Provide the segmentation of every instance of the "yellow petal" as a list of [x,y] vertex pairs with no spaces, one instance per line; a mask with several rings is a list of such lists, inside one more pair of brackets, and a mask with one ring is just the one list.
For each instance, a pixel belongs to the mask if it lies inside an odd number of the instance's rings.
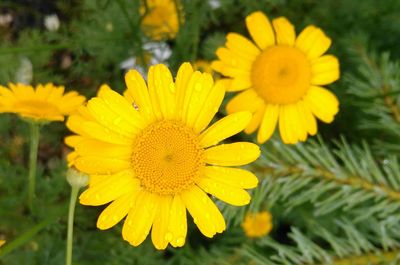
[[321,29],[311,25],[307,27],[301,32],[296,40],[296,46],[306,54],[309,59],[314,59],[319,57],[326,52],[329,48],[331,44],[331,40],[324,33]]
[[187,231],[187,226],[186,209],[183,201],[180,195],[175,195],[172,201],[170,210],[168,230],[172,233],[172,238],[170,241],[171,245],[175,247],[182,247],[185,242]]
[[181,195],[186,207],[193,218],[195,223],[201,232],[206,236],[211,238],[217,233],[222,233],[226,228],[225,222],[224,218],[214,203],[201,189],[194,185],[190,190],[184,191]]
[[248,88],[246,86],[242,86],[239,81],[241,80],[236,80],[236,82],[234,82],[235,79],[226,78],[222,78],[218,80],[217,79],[216,84],[220,85],[224,87],[226,91],[230,92],[239,91],[246,89]]
[[295,36],[296,38],[295,30],[294,26],[284,17],[280,17],[273,20],[272,23],[276,33],[276,40],[277,44],[293,46],[295,42]]
[[250,121],[252,117],[251,113],[246,111],[241,112],[237,112],[229,115],[221,119],[215,123],[200,135],[200,144],[205,148],[217,144],[221,141],[238,133],[244,129]]
[[232,80],[229,87],[229,91],[238,91],[249,88],[252,86],[252,83],[250,79],[250,73],[246,73],[245,75],[238,76],[232,79]]
[[97,221],[97,227],[102,230],[108,229],[114,226],[122,220],[128,213],[134,204],[135,198],[138,193],[138,189],[134,191],[126,194],[120,197],[114,201],[103,210],[99,217]]
[[263,105],[263,101],[257,94],[254,89],[249,89],[240,93],[230,100],[226,106],[226,109],[229,114],[234,112],[243,111],[248,110],[246,111],[254,112],[258,109]]
[[302,117],[298,111],[297,104],[298,103],[293,103],[295,104],[288,104],[286,107],[287,119],[288,123],[287,128],[288,126],[288,130],[290,130],[292,135],[294,135],[294,143],[296,143],[299,141],[305,141],[307,138],[307,130],[306,126],[303,122]]
[[219,145],[205,150],[205,162],[213,165],[230,166],[237,166],[244,165],[250,163],[254,161],[258,158],[260,154],[260,150],[258,146],[252,143],[244,142],[235,142],[237,143]]
[[74,147],[78,145],[77,144],[83,140],[87,139],[86,138],[82,136],[78,135],[71,135],[64,138],[64,140],[65,144],[70,147]]
[[283,143],[288,144],[292,143],[292,137],[290,134],[290,130],[289,132],[287,126],[288,122],[285,120],[287,119],[287,115],[285,114],[286,110],[286,106],[285,105],[281,105],[283,106],[280,106],[279,121],[279,129],[280,133]]
[[268,18],[262,12],[258,11],[252,13],[246,17],[246,22],[247,28],[249,32],[253,39],[261,50],[262,50],[269,46],[274,45],[275,39],[274,33],[270,22]]
[[285,144],[294,144],[298,142],[298,137],[296,131],[297,129],[293,127],[292,123],[292,119],[293,120],[291,115],[292,113],[288,107],[288,105],[283,105],[285,106],[281,106],[280,110],[279,119],[279,127],[282,139]]
[[72,113],[77,110],[78,107],[82,105],[85,101],[85,97],[81,96],[77,92],[73,91],[72,92],[66,93],[58,103],[57,108],[65,115],[67,115]]
[[190,103],[192,99],[192,95],[195,89],[196,84],[203,82],[204,77],[203,76],[199,71],[195,71],[191,76],[187,84],[184,96],[182,108],[181,115],[180,119],[185,122],[187,121],[187,116],[188,110],[191,108]]
[[263,143],[269,139],[272,135],[275,130],[277,122],[278,122],[279,110],[279,105],[267,104],[265,108],[265,110],[257,136],[257,140],[259,143]]
[[96,118],[97,122],[106,128],[118,134],[123,135],[128,138],[140,132],[140,128],[133,126],[130,122],[126,122],[120,115],[113,110],[109,108],[103,99],[97,97],[92,99],[87,103],[87,108],[92,115]]
[[156,109],[160,111],[160,114],[156,113],[156,115],[160,118],[170,119],[174,117],[176,100],[175,98],[176,90],[171,73],[167,67],[162,64],[158,64],[150,67],[148,75],[148,84],[150,96],[152,103],[153,109]]
[[246,59],[236,55],[235,53],[228,49],[224,47],[223,47],[216,49],[216,54],[218,58],[219,58],[224,65],[234,68],[234,69],[238,69],[245,72],[250,72],[252,67],[252,61]]
[[181,65],[179,69],[177,74],[175,83],[176,87],[176,114],[175,118],[179,119],[182,116],[181,111],[182,113],[184,99],[188,85],[190,79],[193,73],[193,69],[191,65],[191,64],[186,62]]
[[116,132],[115,131],[101,125],[96,122],[86,121],[84,121],[79,125],[81,130],[83,131],[83,135],[89,136],[98,140],[110,143],[118,144],[123,145],[131,145],[132,143],[132,134],[129,138],[126,134],[125,136]]
[[214,86],[214,82],[212,77],[209,73],[204,73],[201,77],[196,83],[192,83],[188,90],[191,90],[191,96],[188,101],[184,100],[189,104],[186,108],[186,124],[190,127],[194,128],[196,121],[203,110],[205,106],[208,99],[208,95],[209,95]]
[[193,128],[197,133],[199,127],[203,126],[204,119],[208,120],[208,116],[204,117],[201,112],[206,111],[206,113],[210,113],[210,107],[212,108],[211,112],[213,116],[218,109],[219,105],[218,105],[216,110],[215,99],[219,100],[222,92],[219,87],[217,93],[211,91],[215,88],[212,76],[210,74],[206,73],[201,74],[200,72],[196,71],[192,76],[188,84],[183,104],[182,119],[188,126]]
[[62,87],[54,87],[51,83],[45,85],[45,87],[46,89],[51,90],[51,91],[47,97],[47,101],[50,102],[58,102],[62,98],[65,88],[61,86]]
[[15,97],[19,99],[20,100],[30,100],[33,98],[35,98],[35,93],[33,87],[28,85],[18,84],[14,84],[10,83],[9,86],[13,93],[14,93]]
[[334,56],[330,55],[326,55],[321,57],[320,57],[312,61],[311,67],[312,71],[312,76],[311,83],[315,85],[324,85],[329,84],[339,79],[339,64],[338,59]]
[[72,138],[72,142],[75,139],[75,142],[72,143],[75,148],[75,151],[81,156],[95,156],[112,158],[116,158],[124,160],[124,159],[129,160],[131,156],[132,152],[132,148],[129,146],[117,145],[104,142],[94,139],[78,136],[69,136],[72,137],[78,137],[80,138]]
[[165,249],[170,241],[172,240],[172,233],[168,231],[170,217],[170,209],[172,201],[172,196],[158,196],[157,200],[158,208],[155,216],[151,233],[152,242],[156,249],[161,250]]
[[156,212],[158,208],[158,195],[141,190],[138,195],[136,199],[135,206],[131,208],[127,218],[126,218],[123,226],[122,233],[124,240],[128,241],[131,245],[136,246],[140,245],[146,238],[149,232],[155,217]]
[[336,97],[333,93],[326,89],[321,87],[316,86],[312,86],[309,90],[305,97],[305,102],[310,109],[316,117],[326,123],[331,123],[333,120],[339,109],[339,103]]
[[80,195],[79,199],[81,204],[88,205],[96,206],[105,204],[110,202],[116,199],[125,194],[130,193],[139,189],[140,185],[139,180],[134,178],[131,171],[123,171],[113,175],[109,175],[107,178],[93,186],[91,186]]
[[226,46],[231,50],[237,54],[245,58],[250,61],[254,61],[255,57],[257,57],[260,53],[260,51],[251,41],[244,37],[236,33],[230,33],[227,35],[227,39]]
[[[133,105],[122,96],[116,92],[112,90],[109,86],[103,85],[100,89],[98,96],[103,99],[104,103],[114,112],[121,117],[121,122],[125,122],[136,128],[141,129],[145,128],[148,123],[143,118],[139,113],[133,106]],[[118,124],[119,119],[113,122]]]
[[217,83],[216,83],[207,96],[205,102],[201,111],[198,115],[193,128],[194,128],[195,132],[200,132],[204,130],[209,124],[217,112],[223,100],[225,93],[225,89],[221,84]]
[[242,80],[242,83],[244,83],[246,79],[246,83],[251,83],[250,77],[251,73],[251,69],[246,69],[240,68],[236,66],[231,66],[223,62],[214,62],[213,64],[218,66],[219,71],[222,75],[236,79],[238,79]]
[[203,177],[196,182],[204,191],[213,195],[217,198],[225,202],[235,206],[241,206],[245,205],[249,203],[251,198],[249,194],[244,190],[240,188],[230,186],[220,182],[213,179]]
[[311,135],[315,135],[317,132],[317,124],[316,120],[309,107],[305,104],[303,100],[302,100],[297,103],[298,110],[300,114],[301,116],[302,114],[303,123],[304,123],[308,133]]
[[36,87],[35,93],[37,98],[41,98],[42,100],[46,100],[48,96],[52,90],[50,89],[46,89],[48,88],[42,85],[43,84],[38,84]]
[[256,176],[250,171],[238,168],[233,168],[214,166],[207,166],[205,169],[205,175],[206,177],[222,183],[224,183],[233,187],[248,189],[254,188],[258,185],[258,180]]
[[265,105],[263,104],[253,115],[251,120],[247,126],[244,131],[246,134],[250,134],[256,131],[260,124],[264,115],[265,109]]
[[87,174],[102,174],[115,173],[132,167],[131,163],[129,159],[124,159],[110,158],[98,156],[87,156],[81,157],[81,156],[75,159],[74,165],[77,169]]
[[128,89],[130,93],[134,99],[134,103],[138,106],[140,113],[146,116],[148,121],[153,121],[155,117],[152,107],[148,90],[145,82],[143,78],[140,73],[135,70],[129,70],[125,76],[125,81]]

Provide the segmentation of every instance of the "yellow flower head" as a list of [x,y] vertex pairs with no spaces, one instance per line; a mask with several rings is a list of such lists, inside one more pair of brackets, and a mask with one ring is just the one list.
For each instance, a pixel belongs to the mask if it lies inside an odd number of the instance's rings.
[[245,218],[242,224],[242,227],[247,237],[251,238],[262,237],[268,234],[272,229],[272,222],[271,220],[272,218],[270,213],[266,211],[261,211],[263,212],[255,213],[247,213]]
[[1,247],[7,242],[5,240],[0,240],[0,247]]
[[205,236],[210,237],[225,230],[225,220],[207,192],[230,204],[238,206],[248,204],[251,196],[244,190],[256,187],[258,182],[256,176],[246,170],[234,167],[247,164],[257,159],[260,153],[259,147],[253,143],[241,142],[217,145],[223,140],[243,130],[251,119],[250,112],[240,112],[227,116],[208,127],[223,99],[225,91],[222,85],[215,85],[210,74],[194,71],[189,63],[184,63],[179,69],[175,83],[169,69],[164,65],[150,66],[147,85],[141,75],[133,69],[126,74],[125,79],[128,89],[125,98],[104,85],[100,88],[98,96],[90,100],[87,105],[79,110],[80,114],[71,116],[66,125],[78,135],[66,137],[66,143],[75,149],[77,156],[74,160],[74,165],[77,169],[90,175],[89,188],[80,195],[81,204],[97,206],[110,203],[98,218],[97,227],[101,229],[111,228],[126,217],[122,231],[123,238],[135,247],[143,242],[151,229],[151,236],[154,246],[158,249],[165,249],[169,243],[175,247],[184,246],[187,230],[186,208],[192,216],[198,228]]
[[44,85],[38,84],[35,89],[29,85],[10,83],[8,88],[0,86],[0,113],[3,112],[16,113],[22,117],[37,121],[38,122],[59,121],[63,121],[65,116],[73,113],[85,101],[85,97],[81,96],[77,92],[73,91],[64,94],[64,86],[57,87],[50,83]]
[[211,65],[208,61],[204,60],[200,60],[202,59],[195,61],[195,63],[193,65],[195,70],[202,71],[200,72],[205,72],[211,74],[213,74],[213,68],[212,70]]
[[275,18],[272,22],[272,27],[268,18],[261,12],[255,12],[246,17],[246,24],[249,32],[255,43],[236,33],[231,33],[227,35],[226,47],[219,48],[216,52],[219,60],[212,62],[212,68],[229,78],[220,80],[226,85],[228,91],[242,91],[227,104],[228,113],[247,110],[255,114],[244,132],[251,134],[259,127],[257,138],[259,143],[263,143],[271,137],[278,122],[281,137],[284,143],[295,143],[306,140],[308,135],[315,135],[317,131],[316,117],[326,123],[332,122],[338,110],[338,101],[334,94],[322,87],[333,82],[339,78],[339,64],[337,58],[331,55],[323,55],[331,45],[331,40],[324,34],[322,30],[314,26],[308,26],[296,37],[294,26],[284,17]]
[[179,19],[178,9],[176,9],[181,7],[176,5],[176,1],[172,0],[143,0],[146,1],[146,5],[143,4],[140,9],[140,14],[143,16],[141,24],[143,32],[150,38],[158,41],[164,39],[173,39],[179,31]]

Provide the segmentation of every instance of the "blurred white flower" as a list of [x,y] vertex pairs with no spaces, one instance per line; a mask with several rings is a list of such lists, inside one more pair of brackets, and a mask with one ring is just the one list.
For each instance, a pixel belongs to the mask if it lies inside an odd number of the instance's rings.
[[141,64],[139,56],[132,56],[123,61],[119,65],[121,69],[127,70],[131,69],[135,69],[145,77],[147,73],[147,68],[152,65],[163,63],[168,65],[166,62],[169,58],[171,56],[172,52],[168,44],[164,42],[150,42],[143,45],[145,65]]
[[31,62],[28,58],[24,57],[23,56],[20,60],[20,65],[15,74],[15,80],[17,83],[30,84],[33,78],[33,67]]
[[172,53],[172,51],[167,43],[163,42],[148,42],[150,43],[146,43],[143,47],[143,49],[153,55],[150,61],[150,65],[158,64],[161,63],[165,63],[170,57]]
[[209,0],[208,2],[211,8],[214,9],[219,9],[217,8],[221,7],[221,3],[220,0]]
[[13,16],[9,13],[5,14],[1,14],[0,17],[0,26],[3,27],[7,27],[13,20]]
[[60,25],[60,21],[57,15],[55,14],[51,14],[53,15],[49,15],[44,18],[44,24],[47,30],[52,31],[57,31],[59,29]]

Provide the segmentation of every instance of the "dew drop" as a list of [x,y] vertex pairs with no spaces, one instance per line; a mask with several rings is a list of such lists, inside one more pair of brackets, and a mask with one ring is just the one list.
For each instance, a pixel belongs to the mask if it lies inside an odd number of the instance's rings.
[[176,245],[181,246],[183,245],[185,238],[184,237],[180,237],[176,239]]

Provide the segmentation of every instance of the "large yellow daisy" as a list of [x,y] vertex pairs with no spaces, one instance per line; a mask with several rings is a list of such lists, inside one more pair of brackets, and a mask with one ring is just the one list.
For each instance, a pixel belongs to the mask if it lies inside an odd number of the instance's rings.
[[125,76],[128,91],[125,98],[103,84],[97,96],[89,101],[86,107],[80,109],[80,114],[71,116],[66,125],[77,134],[66,138],[66,143],[74,148],[76,153],[73,163],[76,168],[90,175],[89,188],[80,195],[81,204],[96,206],[110,203],[98,218],[97,227],[101,229],[111,228],[126,217],[122,231],[123,238],[135,247],[143,242],[151,229],[151,236],[154,246],[158,249],[165,249],[169,243],[176,248],[184,244],[187,231],[186,208],[192,216],[196,225],[205,236],[210,237],[225,230],[225,220],[207,192],[228,203],[237,206],[248,204],[251,196],[243,189],[255,188],[258,182],[256,176],[246,170],[234,167],[247,164],[257,159],[260,153],[259,147],[253,143],[239,142],[216,145],[221,141],[243,130],[251,119],[251,112],[239,112],[225,117],[208,127],[222,101],[225,91],[223,85],[215,85],[210,74],[194,71],[189,63],[184,63],[179,69],[175,83],[169,69],[163,65],[155,65],[149,69],[147,85],[139,73],[131,69]]
[[143,3],[140,9],[140,13],[143,17],[141,23],[142,29],[145,35],[154,40],[171,39],[175,37],[179,30],[179,21],[180,17],[178,8],[180,7],[178,1],[170,0],[143,0]]
[[32,86],[18,83],[19,84],[14,84],[10,83],[8,88],[0,86],[0,113],[15,113],[24,118],[27,118],[38,122],[63,121],[65,116],[73,113],[85,101],[85,97],[81,96],[77,92],[73,91],[64,94],[64,87],[61,86],[57,87],[50,83],[44,85],[38,84],[35,90]]
[[294,26],[284,17],[275,18],[272,22],[272,27],[268,18],[261,12],[255,12],[246,17],[246,24],[249,32],[255,43],[236,33],[228,33],[226,47],[219,48],[216,52],[219,60],[212,62],[212,68],[229,78],[220,80],[226,85],[227,91],[242,91],[227,104],[227,112],[232,113],[245,110],[251,111],[254,115],[245,132],[250,134],[259,128],[257,138],[258,142],[263,143],[271,137],[278,122],[281,137],[284,143],[294,143],[307,140],[307,135],[315,135],[317,131],[316,118],[328,123],[332,122],[338,110],[338,101],[334,94],[320,86],[332,83],[339,78],[339,64],[337,58],[331,55],[323,55],[331,45],[331,40],[324,34],[322,30],[314,26],[308,26],[296,37]]

